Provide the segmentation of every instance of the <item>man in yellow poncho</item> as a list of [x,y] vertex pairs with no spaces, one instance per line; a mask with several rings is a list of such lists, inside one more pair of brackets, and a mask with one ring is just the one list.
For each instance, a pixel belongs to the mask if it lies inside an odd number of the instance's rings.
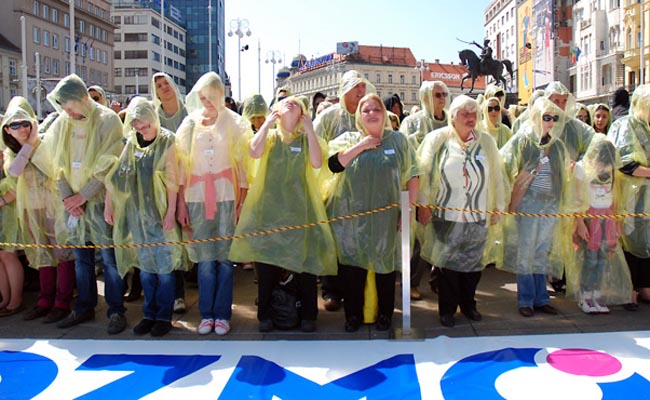
[[[314,127],[316,134],[327,142],[331,141],[343,133],[356,130],[356,118],[355,113],[360,100],[368,91],[374,91],[369,82],[357,70],[349,70],[343,75],[339,84],[338,94],[340,102],[328,108],[320,114],[319,114],[314,122]],[[342,299],[342,287],[337,276],[327,276],[322,278],[321,283],[322,296],[325,302],[325,308],[329,311],[335,311],[340,308]]]
[[[206,239],[218,237],[228,237],[234,234],[236,222],[248,189],[245,167],[247,154],[247,142],[252,135],[248,123],[237,114],[225,107],[224,87],[217,73],[208,72],[199,79],[185,100],[189,113],[177,131],[176,142],[181,162],[181,183],[177,216],[183,228],[184,237],[188,239]],[[190,261],[198,263],[199,309],[202,319],[197,329],[198,334],[208,334],[213,331],[221,336],[229,333],[232,314],[233,267],[228,258],[231,241],[211,241],[186,245]]]
[[[111,110],[93,101],[88,94],[84,83],[77,75],[71,75],[61,80],[48,96],[48,100],[60,115],[47,131],[40,146],[34,152],[32,162],[56,181],[66,212],[69,243],[77,245],[95,244],[100,245],[113,245],[112,230],[103,217],[105,192],[104,183],[106,175],[115,162],[122,149],[122,125],[118,116]],[[75,249],[75,267],[78,295],[73,312],[56,326],[66,328],[94,318],[94,309],[97,303],[97,288],[94,264],[94,249]],[[108,334],[117,334],[126,328],[125,308],[123,304],[124,284],[117,270],[114,249],[100,249],[104,266],[105,296],[108,307],[107,315],[109,319]]]

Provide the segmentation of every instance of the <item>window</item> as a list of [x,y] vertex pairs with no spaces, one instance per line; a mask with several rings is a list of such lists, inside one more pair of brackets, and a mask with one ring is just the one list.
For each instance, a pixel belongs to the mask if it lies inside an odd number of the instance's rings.
[[601,79],[601,83],[603,86],[612,84],[612,67],[611,63],[606,65],[602,66]]
[[108,32],[106,30],[102,30],[102,39],[105,43],[106,42],[108,41]]
[[122,68],[114,68],[114,77],[121,77],[122,75]]
[[157,28],[161,29],[160,28],[160,22],[157,18],[151,17],[151,24]]
[[404,92],[400,92],[400,99],[405,99],[405,94]]
[[53,8],[51,12],[51,21],[56,24],[57,22],[58,24],[58,10]]
[[70,38],[66,36],[64,40],[65,48],[65,52],[70,53]]
[[44,29],[43,34],[43,45],[49,47],[50,43],[50,35],[49,31],[45,31]]
[[45,19],[49,19],[49,7],[47,5],[43,5],[42,8],[42,17]]
[[393,83],[393,78],[392,74],[388,74],[388,83],[391,84]]
[[83,20],[79,20],[79,30],[81,33],[85,33],[85,22]]
[[40,43],[40,29],[37,27],[33,27],[33,42],[36,43]]
[[106,19],[106,11],[105,9],[101,9],[101,17],[102,19]]
[[160,54],[154,51],[152,51],[151,54],[151,59],[155,61],[161,61],[161,57]]
[[417,84],[417,80],[416,75],[412,75],[412,77],[411,84],[415,85]]
[[94,25],[90,24],[89,25],[89,36],[94,37],[95,33],[95,29]]
[[121,55],[121,51],[114,51],[114,59],[117,60],[121,59],[122,58]]
[[381,75],[382,74],[378,73],[376,75],[376,83],[381,83]]
[[135,85],[125,85],[125,87],[124,94],[131,95],[136,93],[136,89]]
[[125,51],[124,52],[124,59],[146,59],[147,57],[147,51],[145,50],[127,50]]
[[405,84],[405,75],[400,75],[400,84]]
[[122,17],[120,16],[112,16],[111,19],[113,23],[117,25],[121,25],[122,23]]
[[64,27],[69,27],[70,25],[70,21],[69,14],[64,14]]
[[109,54],[105,51],[103,51],[103,53],[102,60],[104,64],[108,64],[108,58],[107,54]]
[[123,41],[121,39],[121,33],[114,33],[113,41],[115,42],[119,42]]
[[80,45],[81,49],[81,56],[82,58],[86,56],[87,46],[87,45],[88,44],[84,43]]
[[158,45],[160,44],[160,37],[154,34],[151,34],[151,42]]
[[59,76],[60,73],[59,68],[59,61],[58,59],[54,59],[53,62],[52,67],[53,65],[53,75],[58,76]]
[[412,92],[411,101],[415,102],[416,100],[417,102],[417,96],[416,92]]
[[182,33],[179,33],[179,41],[184,42],[184,37]]
[[89,49],[89,56],[90,60],[93,60],[94,62],[95,56],[95,49],[91,46]]
[[124,36],[124,42],[143,42],[147,41],[147,33],[125,33]]
[[33,13],[35,16],[39,16],[40,8],[39,2],[38,1],[34,1],[33,4]]
[[9,62],[9,73],[12,77],[17,75],[17,60],[15,59],[11,59],[10,57]]
[[71,71],[71,69],[70,62],[66,62],[65,65],[65,75],[70,75]]
[[44,65],[44,72],[48,74],[50,73],[51,69],[51,61],[50,57],[44,57],[43,63]]
[[83,66],[82,65],[80,74],[81,79],[85,81],[87,78],[87,67]]
[[93,9],[93,4],[89,2],[87,4],[87,11],[90,13],[92,13]]
[[147,68],[125,68],[124,71],[124,76],[127,77],[133,77],[135,76],[144,77],[148,76],[148,72]]

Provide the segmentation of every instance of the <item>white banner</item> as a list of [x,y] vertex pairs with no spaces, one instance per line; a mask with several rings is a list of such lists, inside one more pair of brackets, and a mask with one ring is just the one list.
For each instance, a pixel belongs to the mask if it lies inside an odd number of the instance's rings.
[[77,340],[0,340],[0,398],[19,399],[254,399],[337,399],[503,399],[631,399],[650,394],[650,332],[620,332],[615,333],[466,338],[452,339],[445,337],[420,341],[245,341],[201,340],[189,341],[125,340],[105,341]]

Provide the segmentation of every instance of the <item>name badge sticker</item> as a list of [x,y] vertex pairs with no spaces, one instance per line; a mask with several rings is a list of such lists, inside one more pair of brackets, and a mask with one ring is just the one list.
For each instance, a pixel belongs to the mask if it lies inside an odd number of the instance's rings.
[[81,162],[72,162],[72,168],[76,169],[80,169],[81,167]]
[[138,158],[142,158],[144,154],[144,152],[138,151],[134,153],[135,157]]
[[385,149],[384,152],[385,155],[394,155],[395,153],[395,149]]
[[214,150],[212,149],[208,149],[204,150],[204,155],[210,155],[208,156],[214,155]]
[[546,164],[550,161],[549,160],[548,156],[543,157],[540,161],[540,163],[545,164]]
[[295,147],[291,146],[290,149],[291,152],[301,152],[301,147]]

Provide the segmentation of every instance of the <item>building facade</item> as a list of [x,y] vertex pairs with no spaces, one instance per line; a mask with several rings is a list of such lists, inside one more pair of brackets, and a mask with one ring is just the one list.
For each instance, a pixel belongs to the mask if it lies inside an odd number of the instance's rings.
[[[36,72],[36,52],[40,57],[40,67],[41,89],[43,93],[49,92],[61,78],[71,73],[71,57],[75,57],[76,73],[89,85],[99,85],[106,88],[113,88],[113,40],[114,26],[110,20],[110,3],[106,0],[75,0],[74,38],[70,38],[70,27],[69,2],[60,0],[6,0],[0,3],[0,34],[4,35],[15,47],[21,47],[21,28],[20,17],[24,15],[26,23],[26,42],[29,100],[36,110],[35,82]],[[42,95],[42,109],[47,110],[52,109]]]
[[7,105],[12,97],[19,94],[19,90],[21,89],[21,84],[19,80],[19,67],[22,55],[20,49],[14,45],[6,38],[0,34],[0,110],[5,110]]
[[115,46],[114,51],[115,64],[114,69],[115,83],[113,90],[121,101],[132,95],[150,96],[152,91],[150,86],[151,77],[154,73],[162,71],[171,76],[179,87],[182,94],[186,93],[186,63],[185,56],[186,30],[174,19],[167,16],[163,21],[159,9],[149,8],[147,4],[113,1],[112,20],[116,27],[114,39]]
[[570,88],[576,96],[577,100],[589,104],[599,102],[607,103],[616,89],[625,83],[625,66],[623,62],[633,63],[633,59],[624,60],[624,27],[623,22],[625,13],[620,0],[578,1],[573,8],[574,20],[578,21],[574,27],[573,47],[570,71]]
[[[516,11],[517,9],[515,0],[493,0],[485,10],[485,38],[490,40],[490,45],[493,50],[493,57],[500,60],[510,60],[514,71],[517,71],[517,18]],[[508,74],[504,74],[509,92],[517,91],[517,77],[515,72],[514,79]],[[481,44],[483,44],[483,38],[471,38]]]
[[624,85],[631,92],[637,86],[648,82],[650,49],[648,45],[650,38],[650,0],[621,0],[623,9],[623,25],[622,38],[624,50],[622,61],[625,67]]

